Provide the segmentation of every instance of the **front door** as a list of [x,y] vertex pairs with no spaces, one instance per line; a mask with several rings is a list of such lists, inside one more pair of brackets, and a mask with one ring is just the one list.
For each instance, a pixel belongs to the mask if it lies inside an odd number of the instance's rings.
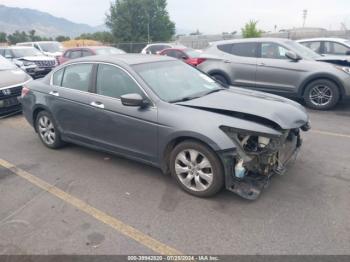
[[120,97],[125,94],[129,94],[136,93],[148,99],[145,93],[130,75],[123,69],[114,65],[104,64],[99,64],[97,71],[96,86],[95,90],[96,94],[91,102],[95,105],[95,117],[93,131],[93,135],[97,143],[110,150],[152,163],[156,163],[157,159],[157,109],[152,105],[144,107],[136,107],[124,106],[121,102]]

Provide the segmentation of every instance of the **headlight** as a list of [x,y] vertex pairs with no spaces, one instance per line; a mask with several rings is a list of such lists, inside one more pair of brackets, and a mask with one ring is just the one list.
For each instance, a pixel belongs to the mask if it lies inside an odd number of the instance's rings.
[[35,64],[35,63],[28,61],[23,61],[23,65],[26,66],[36,65]]
[[350,74],[350,67],[347,67],[335,66],[336,68],[348,74]]

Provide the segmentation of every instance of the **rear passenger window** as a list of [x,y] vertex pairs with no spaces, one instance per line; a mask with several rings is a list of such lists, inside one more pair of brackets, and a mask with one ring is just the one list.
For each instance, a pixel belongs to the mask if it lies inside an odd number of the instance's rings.
[[80,58],[81,56],[81,51],[79,50],[75,50],[77,51],[71,51],[70,56],[71,59]]
[[68,88],[70,88],[76,90],[88,92],[89,91],[90,81],[92,73],[93,65],[91,64],[75,64],[77,65],[72,65],[65,67],[65,71],[63,77],[62,86]]
[[245,57],[257,57],[257,47],[258,47],[257,43],[236,43],[232,44],[219,45],[218,48],[218,49],[222,51],[233,55]]
[[143,92],[141,91],[139,87],[133,79],[126,73],[122,70],[114,66],[100,64],[98,68],[96,88],[97,94],[115,98],[120,98],[122,95],[136,93],[144,96]]
[[53,79],[52,84],[56,86],[61,86],[62,80],[64,69],[61,69],[59,70],[53,74]]
[[82,50],[82,57],[88,56],[92,56],[93,54],[91,51],[87,50]]

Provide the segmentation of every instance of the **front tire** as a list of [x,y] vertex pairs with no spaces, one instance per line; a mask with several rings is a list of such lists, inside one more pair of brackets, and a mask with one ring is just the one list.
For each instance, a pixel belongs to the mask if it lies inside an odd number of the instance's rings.
[[49,112],[45,111],[40,111],[36,118],[36,129],[38,133],[38,135],[43,144],[49,148],[53,149],[57,149],[61,147],[65,144],[61,139],[61,135],[54,121],[52,116]]
[[170,170],[172,175],[182,189],[191,194],[200,197],[209,197],[214,195],[220,191],[224,184],[224,174],[221,162],[215,152],[203,144],[192,140],[188,140],[177,145],[173,150],[170,157]]
[[338,103],[340,99],[340,95],[339,90],[337,85],[331,81],[324,79],[320,79],[314,81],[307,85],[304,94],[304,98],[306,105],[310,108],[318,110],[328,110],[334,107]]

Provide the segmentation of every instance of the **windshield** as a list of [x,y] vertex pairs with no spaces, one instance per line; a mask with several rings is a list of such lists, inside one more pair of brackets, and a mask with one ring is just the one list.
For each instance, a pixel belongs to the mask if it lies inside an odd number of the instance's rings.
[[310,49],[300,44],[293,41],[286,41],[285,44],[290,47],[292,51],[293,51],[300,56],[305,59],[308,59],[315,60],[320,58],[323,57]]
[[63,50],[63,49],[62,45],[57,42],[51,42],[47,43],[38,43],[43,51],[46,52],[50,52],[54,53],[55,52],[62,52]]
[[179,61],[167,61],[165,62],[161,62],[142,64],[133,66],[134,69],[163,101],[170,102],[175,102],[187,98],[194,98],[202,96],[214,91],[222,89],[222,86],[206,75],[191,66]]
[[124,54],[126,53],[122,50],[116,48],[110,47],[108,48],[99,48],[95,50],[95,51],[97,55],[114,54]]
[[15,66],[17,65],[15,65],[0,55],[0,71],[3,70],[9,70],[18,68]]
[[14,53],[15,58],[19,58],[29,56],[39,56],[43,54],[35,48],[14,48],[13,50],[12,48],[13,55]]
[[189,56],[187,57],[194,58],[199,58],[201,54],[201,52],[193,49],[187,49],[183,51]]

